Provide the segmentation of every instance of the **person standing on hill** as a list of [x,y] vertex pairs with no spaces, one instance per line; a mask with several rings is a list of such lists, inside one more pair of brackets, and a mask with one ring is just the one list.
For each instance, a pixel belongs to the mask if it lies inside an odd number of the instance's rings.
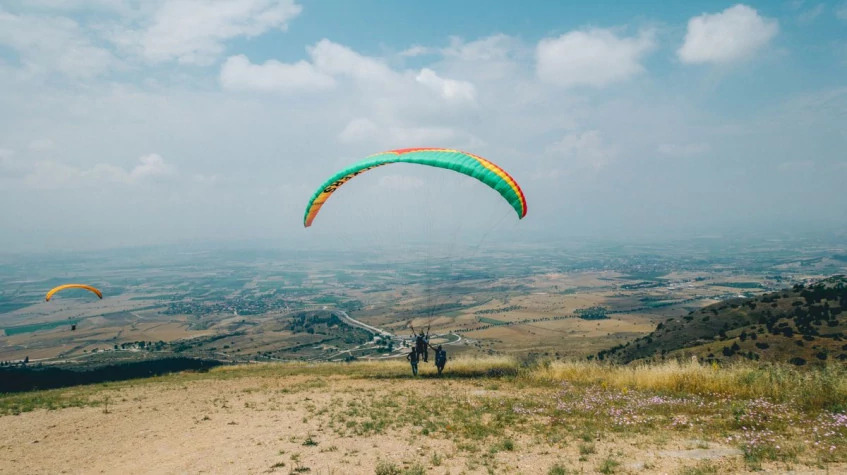
[[417,348],[412,348],[412,349],[407,356],[407,359],[410,363],[412,370],[413,376],[417,376],[418,370],[418,366],[419,358]]
[[438,371],[438,375],[441,375],[444,368],[446,364],[447,358],[446,352],[440,344],[435,351],[435,364]]

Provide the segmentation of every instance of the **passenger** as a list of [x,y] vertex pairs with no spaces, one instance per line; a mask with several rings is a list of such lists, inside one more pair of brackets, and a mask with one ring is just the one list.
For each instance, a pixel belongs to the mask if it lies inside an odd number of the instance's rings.
[[418,355],[417,348],[413,348],[407,356],[407,359],[410,363],[413,372],[413,376],[417,376],[418,370],[418,363],[419,359]]
[[446,352],[440,344],[435,351],[435,363],[438,371],[438,375],[441,375],[445,365],[446,365],[447,357]]
[[429,337],[428,333],[424,336],[422,332],[423,352],[423,356],[424,362],[428,362],[428,351],[430,346],[429,343]]
[[423,356],[424,363],[428,361],[428,350],[426,340],[423,332],[416,336],[415,349],[417,353],[419,358]]

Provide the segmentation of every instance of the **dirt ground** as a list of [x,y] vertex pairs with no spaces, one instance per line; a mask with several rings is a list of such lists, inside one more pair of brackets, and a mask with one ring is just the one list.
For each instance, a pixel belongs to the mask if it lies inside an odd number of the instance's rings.
[[[95,393],[106,405],[35,411],[0,417],[0,473],[17,474],[56,473],[257,473],[374,474],[380,461],[401,470],[418,467],[429,473],[548,473],[556,465],[567,470],[559,473],[593,473],[603,469],[603,460],[613,457],[619,464],[611,469],[615,473],[702,473],[734,473],[746,470],[739,450],[719,443],[693,440],[664,440],[661,446],[640,437],[611,436],[594,442],[594,453],[582,454],[578,443],[546,444],[522,434],[513,434],[514,449],[495,452],[483,449],[485,463],[480,463],[480,457],[461,448],[461,440],[428,436],[412,425],[386,428],[382,433],[358,436],[348,433],[341,436],[331,423],[336,408],[358,398],[387,398],[412,392],[432,397],[445,390],[471,400],[498,396],[498,391],[481,388],[480,383],[469,380],[393,380],[351,379],[341,376],[318,377],[297,375],[277,378],[260,377],[133,383]],[[765,470],[785,471],[790,467],[764,466]],[[817,470],[805,466],[799,473],[813,473]],[[828,467],[833,472],[847,467]]]

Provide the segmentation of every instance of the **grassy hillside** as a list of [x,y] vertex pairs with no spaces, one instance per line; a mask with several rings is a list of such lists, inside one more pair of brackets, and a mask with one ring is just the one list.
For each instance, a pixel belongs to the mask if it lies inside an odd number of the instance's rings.
[[421,377],[411,378],[408,366],[399,361],[303,364],[299,363],[241,365],[147,379],[0,396],[0,444],[10,473],[95,472],[99,471],[230,472],[413,474],[434,473],[739,473],[758,470],[828,470],[839,473],[847,469],[847,368],[840,365],[811,368],[741,362],[724,367],[698,363],[663,363],[620,366],[594,362],[554,362],[529,366],[508,358],[450,360],[446,376],[437,378],[431,365],[425,365]]
[[823,364],[832,361],[847,362],[847,277],[835,276],[816,283],[747,299],[742,298],[725,301],[693,312],[682,318],[671,318],[657,325],[656,330],[649,335],[599,353],[597,359],[629,362],[640,359],[697,356],[709,362],[724,362],[741,359],[776,362],[788,362],[796,365]]

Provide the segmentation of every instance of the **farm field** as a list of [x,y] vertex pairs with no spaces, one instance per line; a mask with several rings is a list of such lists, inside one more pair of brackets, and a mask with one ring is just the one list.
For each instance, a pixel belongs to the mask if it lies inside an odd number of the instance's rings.
[[[42,291],[57,282],[51,262],[43,261],[36,276],[26,259],[2,267],[2,301],[8,310],[0,315],[0,362],[30,361],[45,364],[85,363],[94,353],[98,362],[162,352],[232,362],[297,360],[304,361],[399,357],[410,342],[412,331],[429,331],[438,343],[449,343],[450,354],[506,354],[524,357],[583,357],[647,334],[660,322],[729,298],[757,295],[847,270],[847,263],[829,258],[830,248],[817,249],[818,259],[806,258],[798,265],[791,245],[751,264],[744,254],[693,252],[683,242],[659,255],[649,249],[590,248],[586,249],[531,248],[515,253],[492,248],[485,258],[464,257],[458,250],[450,261],[430,262],[420,252],[379,256],[366,252],[309,256],[272,250],[259,260],[256,253],[212,252],[144,259],[146,265],[132,265],[116,257],[93,267],[82,255],[78,265],[63,261],[62,273],[99,285],[106,296],[102,301],[82,291],[67,291],[44,303]],[[354,329],[344,315],[371,327]],[[167,267],[155,260],[167,259]]]

